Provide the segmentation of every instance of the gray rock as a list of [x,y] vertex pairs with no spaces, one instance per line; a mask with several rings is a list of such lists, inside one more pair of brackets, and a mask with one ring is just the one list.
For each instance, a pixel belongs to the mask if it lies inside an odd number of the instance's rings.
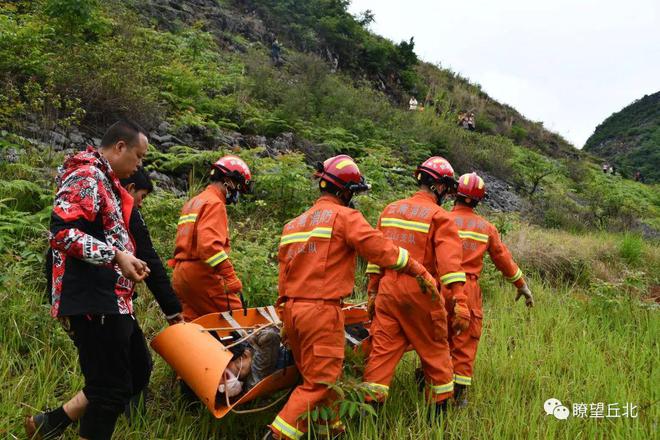
[[293,133],[287,132],[288,133],[283,133],[274,140],[271,144],[272,150],[279,152],[292,151],[295,147],[295,138]]
[[48,136],[50,140],[50,142],[55,144],[62,145],[68,144],[70,143],[68,138],[60,133],[59,133],[55,131],[48,131]]
[[482,171],[476,171],[484,180],[486,184],[487,192],[488,196],[484,202],[486,205],[495,211],[506,212],[516,212],[521,210],[523,203],[523,199],[516,193],[514,191],[511,185],[505,181]]
[[71,142],[75,144],[81,144],[85,143],[85,139],[81,134],[80,132],[76,130],[77,131],[72,131],[68,136]]
[[223,131],[218,133],[215,140],[217,144],[220,144],[220,146],[229,146],[233,147],[240,146],[243,141],[243,137],[240,133],[236,132],[231,132]]
[[152,132],[151,136],[152,140],[159,142],[159,143],[170,142],[173,140],[173,136],[168,134],[162,135],[157,134]]
[[166,121],[162,121],[158,126],[157,130],[161,133],[167,133],[169,132],[171,128],[171,124]]
[[20,155],[18,151],[14,148],[9,148],[5,150],[4,155],[4,160],[10,163],[16,163],[20,160]]

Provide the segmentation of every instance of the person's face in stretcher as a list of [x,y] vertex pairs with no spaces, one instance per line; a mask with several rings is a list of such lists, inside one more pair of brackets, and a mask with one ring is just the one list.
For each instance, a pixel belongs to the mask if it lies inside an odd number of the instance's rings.
[[252,349],[247,347],[240,356],[234,356],[228,365],[226,370],[230,370],[232,374],[240,380],[244,381],[251,372],[251,368],[253,356]]

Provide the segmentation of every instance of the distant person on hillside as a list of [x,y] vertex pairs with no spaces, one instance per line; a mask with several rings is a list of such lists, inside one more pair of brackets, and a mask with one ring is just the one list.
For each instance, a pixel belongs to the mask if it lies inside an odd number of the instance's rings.
[[641,183],[644,183],[644,179],[642,173],[638,170],[637,170],[634,175],[634,180]]
[[277,38],[274,38],[271,44],[271,57],[273,64],[277,67],[282,66],[283,62],[281,55],[281,47],[279,42]]
[[476,128],[475,114],[472,112],[470,112],[467,118],[467,129],[471,131],[474,131]]
[[609,171],[609,164],[605,162],[604,164],[603,162],[602,169],[603,173],[607,174]]
[[412,111],[416,111],[418,108],[418,102],[415,98],[414,96],[410,98],[409,105],[409,110]]

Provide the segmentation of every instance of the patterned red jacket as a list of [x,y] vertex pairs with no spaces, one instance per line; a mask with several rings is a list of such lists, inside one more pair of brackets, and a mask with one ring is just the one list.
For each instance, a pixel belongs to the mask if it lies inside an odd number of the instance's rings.
[[51,316],[115,314],[129,314],[133,313],[132,298],[134,283],[122,276],[118,268],[112,262],[116,249],[135,254],[135,246],[127,229],[134,200],[120,184],[109,164],[94,148],[88,147],[86,151],[76,154],[65,161],[58,180],[58,189],[51,218],[50,233],[50,244],[53,250],[52,295]]

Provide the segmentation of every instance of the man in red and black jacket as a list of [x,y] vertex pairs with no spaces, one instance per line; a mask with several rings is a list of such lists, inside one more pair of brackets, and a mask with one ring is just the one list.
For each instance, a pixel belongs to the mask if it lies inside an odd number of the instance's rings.
[[[175,324],[183,321],[181,304],[175,294],[164,266],[153,245],[149,231],[140,211],[143,201],[155,189],[146,170],[141,166],[135,173],[128,178],[119,180],[132,197],[134,202],[130,220],[129,231],[135,243],[137,257],[147,263],[150,273],[145,282],[159,305],[169,324]],[[71,423],[79,420],[90,403],[82,390],[60,407],[51,411],[38,413],[31,417],[26,418],[26,431],[29,438],[39,438],[43,440],[59,438]],[[153,362],[145,340],[138,327],[133,338],[131,362],[133,393],[129,404],[125,409],[125,415],[130,416],[135,409],[140,408],[141,399],[145,398],[145,393],[153,367]],[[50,248],[46,258],[46,273],[48,279],[52,278],[52,252]],[[48,292],[53,289],[49,280]],[[135,292],[133,299],[138,296]]]
[[[117,420],[134,391],[134,381],[138,381],[131,364],[136,352],[145,349],[144,338],[134,317],[132,299],[135,283],[144,280],[150,272],[147,264],[135,256],[135,244],[128,227],[134,202],[130,194],[121,186],[119,179],[128,177],[136,171],[147,151],[148,143],[144,130],[130,121],[119,121],[111,126],[105,134],[98,149],[90,148],[66,160],[59,176],[50,229],[50,244],[53,250],[51,316],[58,318],[71,337],[78,351],[80,366],[85,379],[84,394],[89,402],[80,421],[80,437],[86,439],[110,439]],[[54,417],[68,418],[62,408]]]

